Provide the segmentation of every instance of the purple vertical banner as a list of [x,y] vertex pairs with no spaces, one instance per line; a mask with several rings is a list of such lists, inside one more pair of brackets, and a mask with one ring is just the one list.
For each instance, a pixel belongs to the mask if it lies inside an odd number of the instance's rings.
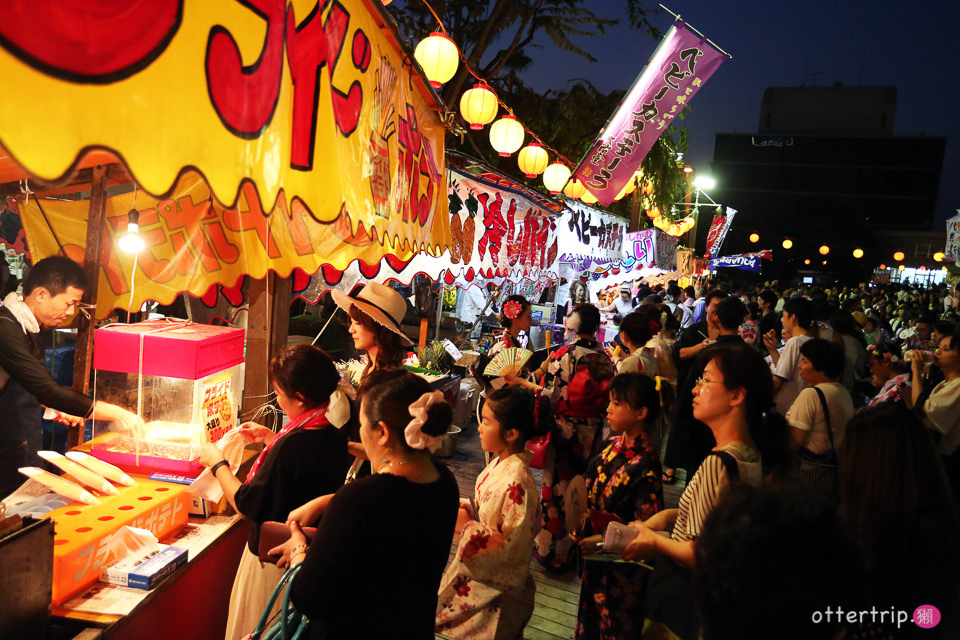
[[640,165],[660,135],[728,56],[718,51],[703,38],[688,29],[682,21],[677,21],[670,29],[599,137],[573,173],[604,206],[612,202]]

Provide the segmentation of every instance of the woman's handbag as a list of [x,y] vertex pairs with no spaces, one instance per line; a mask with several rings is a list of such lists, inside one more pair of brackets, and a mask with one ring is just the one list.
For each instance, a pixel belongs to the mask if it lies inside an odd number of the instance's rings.
[[[253,632],[243,640],[299,640],[305,633],[309,625],[307,617],[299,613],[290,600],[292,583],[302,564],[297,564],[286,571],[281,579],[274,589],[261,617]],[[268,627],[270,613],[282,591],[283,595],[282,606],[275,621]]]
[[830,444],[830,450],[822,454],[816,454],[801,446],[796,456],[796,469],[795,474],[800,484],[814,491],[835,505],[839,503],[838,472],[835,447],[828,408],[824,394],[819,388],[813,387],[819,397],[824,413]]

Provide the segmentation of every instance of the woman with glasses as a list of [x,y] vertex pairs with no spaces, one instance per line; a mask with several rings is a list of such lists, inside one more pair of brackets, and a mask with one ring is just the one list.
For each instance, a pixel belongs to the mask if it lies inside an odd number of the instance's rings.
[[[703,375],[696,380],[693,393],[693,416],[709,427],[716,440],[716,445],[686,487],[680,499],[678,508],[661,511],[645,521],[631,523],[639,534],[622,552],[623,559],[653,561],[656,568],[648,587],[644,614],[652,623],[651,630],[667,628],[681,638],[697,638],[699,626],[689,581],[694,564],[694,548],[705,520],[727,487],[738,480],[757,487],[762,483],[765,468],[778,472],[784,470],[790,457],[788,442],[788,426],[784,418],[773,410],[773,384],[768,366],[756,350],[744,345],[716,345],[704,350],[701,359],[704,364]],[[660,534],[673,527],[670,536]]]

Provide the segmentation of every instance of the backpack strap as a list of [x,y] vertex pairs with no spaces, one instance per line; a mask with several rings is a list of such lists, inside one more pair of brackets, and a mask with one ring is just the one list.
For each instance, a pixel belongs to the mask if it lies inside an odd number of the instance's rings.
[[736,458],[727,451],[719,450],[717,451],[713,451],[709,454],[718,457],[721,461],[731,483],[735,482],[739,480],[739,470]]
[[815,386],[813,388],[816,392],[819,398],[824,414],[830,442],[831,450],[835,449],[834,441],[828,406],[823,392],[819,387]]

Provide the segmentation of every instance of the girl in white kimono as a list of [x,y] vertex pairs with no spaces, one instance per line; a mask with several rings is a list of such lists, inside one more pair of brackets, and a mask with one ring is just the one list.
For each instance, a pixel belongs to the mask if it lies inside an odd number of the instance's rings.
[[553,412],[548,399],[519,386],[506,386],[490,393],[482,410],[479,432],[482,448],[493,455],[491,462],[478,476],[474,502],[463,499],[456,529],[460,537],[459,547],[442,580],[438,599],[436,632],[457,639],[520,639],[534,608],[535,583],[529,572],[539,501],[535,483],[528,467],[530,453],[525,450],[526,440],[548,433],[553,426]]

